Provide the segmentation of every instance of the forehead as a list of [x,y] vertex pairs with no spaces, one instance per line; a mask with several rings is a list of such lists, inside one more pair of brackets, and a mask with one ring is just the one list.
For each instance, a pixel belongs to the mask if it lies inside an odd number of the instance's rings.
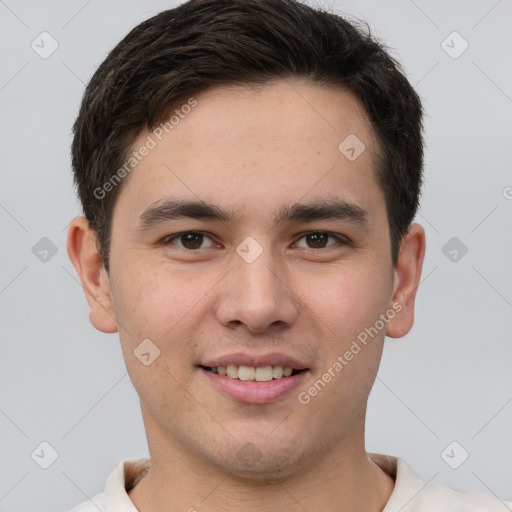
[[[316,197],[341,191],[346,201],[369,203],[381,200],[375,176],[377,145],[371,126],[359,101],[343,89],[310,84],[306,82],[285,80],[257,87],[238,85],[223,86],[207,90],[176,105],[167,120],[153,130],[143,132],[131,147],[133,152],[145,145],[152,146],[130,174],[118,200],[130,202],[134,210],[140,210],[170,195],[228,205],[240,209],[258,204],[260,210],[270,203],[298,201],[309,194]],[[368,204],[361,206],[371,210]]]
[[[348,91],[340,87],[329,87],[291,79],[256,85],[229,85],[212,88],[194,97],[195,108],[186,107],[190,100],[185,98],[178,102],[166,121],[156,128],[164,138],[172,136],[176,143],[188,146],[228,149],[225,145],[232,141],[243,144],[244,149],[251,148],[256,152],[253,143],[265,143],[266,147],[258,147],[260,155],[264,151],[270,151],[292,139],[303,142],[308,141],[307,146],[295,148],[304,155],[308,149],[328,149],[329,153],[339,156],[339,145],[348,135],[357,136],[370,149],[374,150],[374,138],[371,124],[361,103]],[[231,153],[238,153],[233,146]],[[252,156],[246,150],[244,156]],[[200,154],[195,154],[193,158],[200,158]]]

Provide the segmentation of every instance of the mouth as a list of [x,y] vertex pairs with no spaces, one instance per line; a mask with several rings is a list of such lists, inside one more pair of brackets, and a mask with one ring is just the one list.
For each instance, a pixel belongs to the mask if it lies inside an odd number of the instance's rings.
[[223,396],[240,403],[265,404],[273,403],[293,396],[292,391],[304,385],[306,378],[312,372],[299,361],[284,355],[272,354],[257,357],[241,354],[235,355],[231,354],[196,366],[208,386]]
[[212,367],[210,366],[198,365],[204,370],[228,378],[241,381],[266,382],[283,379],[289,377],[291,377],[308,370],[307,368],[294,368],[287,366],[274,365],[260,366],[255,367],[242,365],[231,364]]

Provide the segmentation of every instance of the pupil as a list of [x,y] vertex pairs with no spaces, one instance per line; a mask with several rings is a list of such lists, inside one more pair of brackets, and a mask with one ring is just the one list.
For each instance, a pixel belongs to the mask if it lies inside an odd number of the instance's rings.
[[196,248],[200,247],[202,235],[198,234],[190,233],[183,236],[184,241],[182,240],[185,246],[188,244],[194,246],[191,248]]
[[[314,243],[315,247],[319,246],[316,244],[320,243],[320,247],[324,247],[325,245],[326,238],[326,234],[322,233],[313,233],[307,236],[310,237],[310,241],[313,240],[313,245]],[[324,243],[321,242],[323,241]]]

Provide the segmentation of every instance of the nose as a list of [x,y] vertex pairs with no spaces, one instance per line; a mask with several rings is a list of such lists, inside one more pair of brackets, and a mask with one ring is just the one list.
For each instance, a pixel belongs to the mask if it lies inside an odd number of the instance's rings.
[[219,296],[216,304],[215,313],[219,322],[228,327],[232,327],[238,324],[243,324],[250,331],[254,333],[262,333],[274,329],[289,327],[297,320],[299,310],[298,306],[299,301],[293,291],[293,286],[285,269],[277,263],[270,249],[265,249],[256,260],[249,263],[237,255],[234,262],[234,267],[222,281],[219,291]]

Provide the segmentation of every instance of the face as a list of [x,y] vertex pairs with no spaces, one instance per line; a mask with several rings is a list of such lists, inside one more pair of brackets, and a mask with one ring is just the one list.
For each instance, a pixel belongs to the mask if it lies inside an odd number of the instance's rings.
[[157,143],[131,173],[119,195],[113,214],[108,292],[125,359],[129,374],[139,395],[150,449],[181,451],[197,461],[243,474],[283,475],[331,451],[346,450],[363,437],[366,402],[378,368],[385,333],[399,316],[395,301],[398,283],[391,261],[390,237],[384,198],[375,178],[376,142],[360,104],[347,92],[301,82],[281,81],[259,88],[219,87],[195,96],[197,103],[161,141],[149,132],[142,133],[132,148],[140,148],[150,135]]

